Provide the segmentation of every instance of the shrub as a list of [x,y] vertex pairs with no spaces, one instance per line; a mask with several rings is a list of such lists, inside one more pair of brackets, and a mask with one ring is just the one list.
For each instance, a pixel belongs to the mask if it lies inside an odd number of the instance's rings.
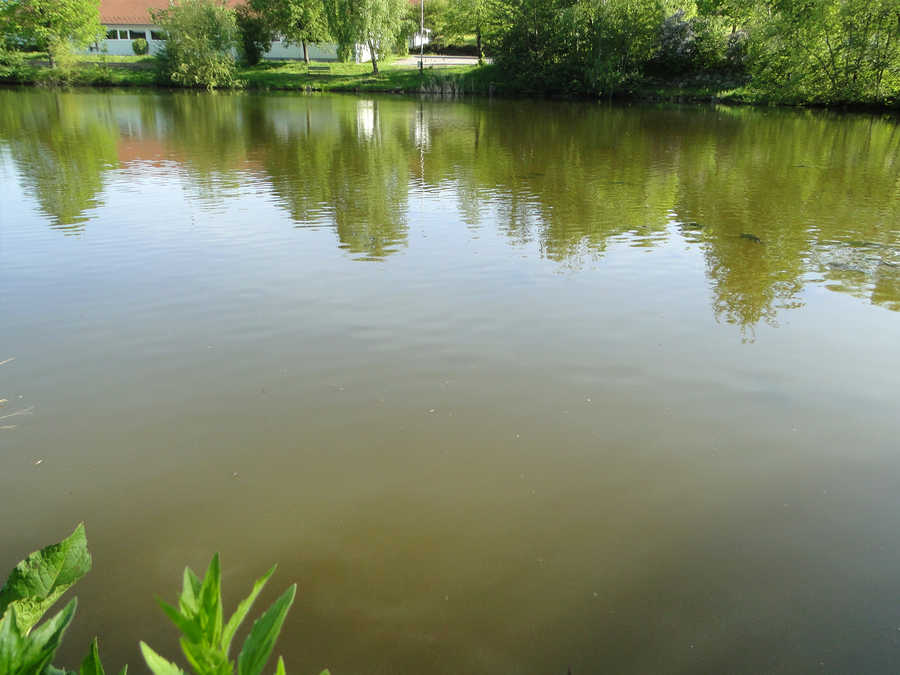
[[166,79],[179,86],[211,89],[239,86],[233,52],[238,46],[239,31],[233,10],[214,0],[182,0],[163,10],[151,10],[151,16],[154,22],[162,26],[168,38],[159,60]]
[[659,48],[653,60],[652,68],[655,73],[667,75],[693,74],[712,71],[721,71],[727,69],[736,70],[740,69],[740,60],[737,56],[731,64],[727,57],[728,43],[724,23],[719,17],[699,16],[687,18],[684,11],[680,9],[666,17],[659,30]]
[[697,55],[697,38],[692,21],[686,18],[684,10],[680,9],[663,20],[659,33],[659,50],[655,56],[654,61],[657,70],[666,71],[676,73],[690,69],[693,65]]
[[6,49],[0,41],[0,81],[16,81],[18,80],[25,62],[24,55],[20,52]]
[[149,46],[146,40],[142,38],[139,38],[132,41],[132,47],[134,54],[139,56],[148,54]]
[[886,103],[898,92],[900,65],[900,25],[896,0],[788,0],[776,4],[776,11],[762,15],[753,29],[747,51],[747,63],[755,86],[775,100],[792,102],[839,103]]

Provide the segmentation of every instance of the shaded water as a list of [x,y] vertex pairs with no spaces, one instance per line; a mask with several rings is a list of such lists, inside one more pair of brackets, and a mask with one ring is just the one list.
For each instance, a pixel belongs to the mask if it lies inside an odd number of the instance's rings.
[[0,91],[0,362],[2,414],[34,407],[33,413],[1,421],[0,478],[2,569],[86,521],[95,570],[78,588],[80,607],[60,660],[73,667],[98,632],[109,664],[139,663],[139,638],[174,656],[176,639],[153,596],[173,597],[184,563],[201,569],[215,549],[222,551],[230,603],[275,560],[281,565],[266,600],[295,579],[301,589],[279,645],[291,673],[416,673],[889,672],[900,657],[900,125],[888,118],[725,108],[656,108],[490,101],[455,103],[386,98]]

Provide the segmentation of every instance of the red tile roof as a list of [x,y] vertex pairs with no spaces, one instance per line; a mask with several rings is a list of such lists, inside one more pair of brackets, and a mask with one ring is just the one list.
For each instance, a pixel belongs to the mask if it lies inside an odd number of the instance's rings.
[[[101,22],[105,25],[150,25],[151,21],[149,13],[149,9],[164,9],[170,7],[170,0],[100,0],[100,12]],[[241,4],[241,0],[227,0],[228,6],[235,6]]]

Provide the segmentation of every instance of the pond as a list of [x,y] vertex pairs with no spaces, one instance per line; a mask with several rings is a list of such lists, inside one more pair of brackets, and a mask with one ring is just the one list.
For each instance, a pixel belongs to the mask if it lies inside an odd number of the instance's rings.
[[1,568],[86,523],[95,569],[78,587],[79,610],[58,661],[73,668],[98,633],[108,670],[127,661],[140,673],[139,638],[175,658],[177,637],[154,598],[174,599],[184,564],[200,569],[221,550],[230,607],[274,561],[280,565],[262,600],[268,601],[295,580],[300,590],[278,646],[291,673],[465,673],[888,672],[895,667],[900,647],[900,123],[884,116],[719,107],[632,106],[491,100],[449,101],[383,97],[0,90],[0,362],[0,416]]

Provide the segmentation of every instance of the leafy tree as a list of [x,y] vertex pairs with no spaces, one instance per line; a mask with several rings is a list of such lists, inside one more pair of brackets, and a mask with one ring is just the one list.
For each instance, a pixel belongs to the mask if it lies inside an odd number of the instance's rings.
[[238,46],[239,34],[235,13],[220,0],[176,0],[169,8],[162,10],[150,10],[153,21],[161,26],[167,35],[165,48],[161,55],[161,62],[164,73],[170,81],[181,86],[211,89],[237,85],[235,61],[232,51]]
[[46,52],[51,66],[55,67],[61,55],[65,54],[70,46],[83,47],[99,39],[104,32],[99,15],[99,0],[4,0],[0,5],[0,34],[17,36],[19,40],[35,45],[38,49]]
[[773,0],[772,4],[761,8],[752,42],[751,69],[755,84],[777,98],[827,103],[867,101],[883,101],[900,93],[900,10],[895,0]]
[[503,69],[514,73],[519,86],[560,93],[597,93],[612,94],[639,76],[658,48],[660,27],[664,14],[661,0],[499,0],[491,21],[498,62]]
[[301,45],[303,49],[304,61],[309,64],[308,43],[319,43],[329,39],[328,23],[321,0],[250,0],[250,5],[265,21],[271,30],[281,34],[288,42]]
[[484,34],[491,17],[491,0],[451,0],[447,14],[447,33],[455,37],[459,37],[474,33],[476,38],[476,46],[479,59],[479,63],[483,63],[484,56],[483,41]]
[[263,56],[271,47],[273,32],[265,18],[247,5],[241,5],[234,11],[241,38],[242,54],[247,64],[252,65],[259,63]]
[[659,29],[663,21],[663,8],[660,0],[608,0],[595,5],[591,14],[591,22],[594,28],[594,41],[589,73],[591,82],[600,92],[612,94],[620,89],[622,85],[638,77],[647,63],[652,59],[659,46]]
[[710,16],[724,18],[730,25],[730,32],[734,34],[742,27],[748,23],[754,12],[754,2],[746,0],[697,0],[697,11],[702,16]]
[[330,32],[338,44],[339,55],[343,60],[348,57],[353,46],[360,43],[365,44],[370,50],[373,73],[377,74],[379,53],[389,53],[402,35],[407,8],[407,0],[324,0],[324,6]]

